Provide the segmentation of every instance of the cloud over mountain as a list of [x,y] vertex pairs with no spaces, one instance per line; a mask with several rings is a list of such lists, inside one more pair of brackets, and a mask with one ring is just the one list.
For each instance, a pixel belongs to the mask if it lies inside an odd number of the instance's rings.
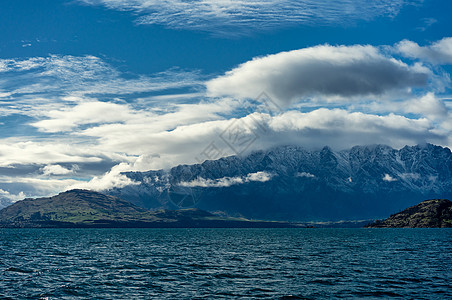
[[[432,82],[439,71],[430,65],[410,64],[391,56],[379,47],[365,45],[345,46],[322,45],[255,58],[218,77],[201,76],[199,73],[174,69],[152,75],[133,75],[123,73],[102,59],[94,56],[67,56],[57,55],[16,59],[0,59],[0,115],[8,122],[10,117],[17,121],[0,132],[0,187],[11,195],[46,196],[70,187],[81,187],[99,190],[131,184],[120,172],[167,168],[180,164],[186,164],[288,144],[302,145],[314,149],[328,145],[337,150],[359,145],[378,143],[399,147],[427,142],[448,146],[452,145],[451,134],[450,109],[436,92]],[[262,91],[268,92],[282,107],[271,113],[260,109],[260,104],[253,100]],[[248,180],[233,177],[222,182],[200,182],[206,185],[221,185]],[[215,158],[204,155],[209,146],[216,149]],[[248,142],[242,147],[234,144],[239,138]],[[14,136],[14,130],[29,133],[25,136]]]
[[233,185],[238,185],[251,182],[266,182],[272,179],[272,174],[265,172],[260,171],[255,173],[250,173],[245,176],[241,177],[225,177],[217,179],[207,179],[200,177],[196,179],[189,182],[180,182],[179,185],[183,187],[203,187],[207,188],[210,187],[216,188],[223,187],[229,187]]

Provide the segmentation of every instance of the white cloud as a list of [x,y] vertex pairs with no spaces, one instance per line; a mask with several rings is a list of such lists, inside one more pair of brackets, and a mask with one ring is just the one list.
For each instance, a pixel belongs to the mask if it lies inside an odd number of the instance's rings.
[[324,45],[255,58],[243,64],[223,75],[206,83],[209,96],[231,96],[245,98],[254,98],[264,91],[270,94],[276,100],[286,104],[292,101],[318,96],[337,96],[345,98],[370,95],[380,95],[393,91],[405,90],[415,87],[422,87],[427,85],[431,71],[420,65],[410,66],[396,59],[384,56],[378,49],[372,46],[336,46]]
[[437,143],[444,142],[445,136],[440,136],[433,132],[435,128],[433,124],[428,120],[423,118],[417,119],[410,119],[400,115],[391,114],[384,116],[369,114],[358,112],[350,112],[340,109],[322,109],[324,108],[307,113],[302,113],[295,111],[291,111],[276,117],[270,122],[270,127],[275,133],[274,139],[281,140],[281,144],[285,140],[295,141],[300,144],[308,145],[312,147],[322,147],[327,140],[329,146],[338,149],[342,149],[351,147],[360,144],[384,144],[391,145],[395,147],[403,147],[404,145],[421,143],[424,140],[433,140]]
[[[423,96],[404,95],[396,99],[384,94],[388,91],[408,89],[412,86],[424,84],[431,71],[420,65],[410,66],[382,54],[378,48],[367,46],[319,46],[255,59],[220,77],[207,83],[210,94],[221,98],[202,100],[204,92],[200,78],[196,73],[171,71],[150,76],[127,77],[99,58],[93,57],[52,56],[19,60],[0,60],[0,116],[15,114],[25,117],[22,126],[27,124],[35,127],[21,136],[0,139],[0,168],[30,170],[28,175],[0,179],[0,188],[18,196],[21,191],[31,196],[46,196],[74,187],[102,190],[134,184],[120,172],[167,168],[184,163],[197,163],[203,150],[213,142],[221,152],[217,157],[236,154],[219,136],[233,124],[239,124],[247,137],[257,137],[247,151],[258,150],[291,143],[309,148],[317,148],[328,145],[337,150],[357,145],[381,143],[397,147],[427,142],[448,146],[452,145],[452,123],[448,109],[438,95],[425,92]],[[318,95],[328,97],[325,101],[310,100],[307,112],[292,110],[274,116],[264,113],[246,113],[246,104],[252,102],[245,99],[221,97],[232,91],[239,96],[255,98],[264,88],[279,95],[286,101]],[[193,184],[219,187],[255,181],[270,180],[270,175],[256,173],[241,177],[224,178],[211,181],[202,178]],[[365,105],[368,98],[358,95],[378,95],[379,114]],[[299,78],[322,79],[311,84],[299,85]],[[336,101],[343,108],[334,110],[331,100],[336,94],[343,98]],[[185,88],[180,94],[171,94],[180,87]],[[80,164],[80,172],[68,166]],[[61,178],[69,174],[76,179]],[[327,86],[319,85],[323,79]],[[14,191],[8,188],[14,184]],[[331,108],[318,108],[323,105]],[[361,84],[364,79],[369,82]],[[6,127],[9,121],[5,118]]]
[[153,169],[167,168],[180,164],[198,163],[197,158],[209,159],[201,155],[209,144],[214,143],[221,153],[219,157],[209,158],[213,160],[222,156],[237,154],[220,137],[221,133],[228,129],[231,124],[237,124],[244,129],[242,133],[245,139],[258,136],[249,146],[248,151],[264,149],[280,145],[291,144],[303,146],[309,148],[319,148],[328,145],[336,149],[343,149],[362,144],[386,144],[396,147],[427,142],[448,145],[448,132],[438,132],[435,124],[425,118],[415,119],[410,119],[400,115],[391,114],[384,116],[354,112],[338,109],[319,109],[306,113],[295,111],[290,111],[277,116],[256,113],[237,119],[200,122],[179,126],[172,130],[152,131],[145,123],[132,128],[125,124],[119,124],[100,126],[97,132],[96,127],[85,130],[93,137],[98,138],[99,144],[96,148],[107,153],[113,149],[118,152],[128,153],[131,162],[134,156],[140,157],[135,164],[128,166],[130,170],[139,169],[143,171]]
[[95,102],[99,97],[109,101],[122,97],[128,97],[131,103],[138,99],[140,93],[157,93],[171,89],[178,89],[182,88],[193,89],[197,88],[202,89],[202,82],[197,72],[188,72],[172,69],[149,76],[126,77],[115,68],[98,57],[90,56],[51,55],[47,57],[36,57],[25,59],[0,59],[0,87],[1,95],[8,98],[9,102],[0,103],[0,113],[5,115],[16,114],[38,117],[47,112],[58,109],[67,109],[67,105],[74,105],[87,101]]
[[[87,183],[75,180],[67,181],[37,179],[33,181],[18,181],[28,185],[42,186],[35,195],[44,196],[47,192],[75,188],[83,188],[102,190],[134,184],[120,172],[137,170],[142,171],[153,169],[167,168],[184,163],[197,163],[197,158],[211,142],[215,142],[222,152],[222,156],[236,153],[218,137],[235,121],[245,128],[244,134],[249,137],[257,132],[258,138],[249,146],[249,151],[268,148],[289,143],[310,148],[319,148],[327,144],[333,148],[342,149],[361,144],[371,144],[380,143],[398,147],[426,142],[447,145],[450,131],[438,132],[436,125],[427,119],[410,119],[404,116],[391,114],[384,116],[347,111],[342,109],[319,109],[309,112],[289,111],[278,116],[256,113],[238,119],[202,121],[202,117],[192,119],[188,117],[197,110],[195,104],[187,113],[187,120],[183,125],[172,127],[169,117],[164,115],[154,125],[145,123],[146,117],[137,123],[103,124],[92,124],[89,128],[77,130],[77,135],[89,134],[91,141],[89,145],[84,142],[75,143],[69,139],[67,143],[62,140],[50,143],[44,140],[39,142],[23,142],[14,140],[3,140],[0,146],[0,166],[9,166],[33,164],[37,162],[48,165],[81,163],[86,162],[100,163],[105,160],[123,162],[104,175],[95,177]],[[194,186],[224,186],[268,179],[267,174],[250,174],[246,177],[232,178],[210,181],[202,179],[188,184]],[[214,105],[211,111],[217,111]],[[310,174],[302,174],[308,178]]]
[[[207,31],[224,35],[234,35],[248,33],[252,31],[272,30],[279,27],[293,26],[300,24],[315,25],[320,24],[327,25],[350,24],[362,19],[368,21],[379,16],[395,16],[407,2],[400,0],[380,0],[376,1],[356,0],[341,0],[337,1],[321,0],[256,0],[252,1],[236,0],[192,0],[188,1],[174,0],[79,0],[79,2],[90,5],[101,5],[111,9],[123,11],[131,11],[138,16],[137,24],[159,24],[175,29]],[[410,1],[415,4],[420,1]]]
[[421,31],[425,31],[433,25],[438,22],[438,20],[434,18],[423,18],[422,20],[423,24],[417,28],[417,29]]
[[45,165],[41,170],[43,174],[44,175],[48,176],[55,175],[65,175],[74,173],[74,172],[76,168],[70,169],[64,167],[60,165]]
[[[0,176],[0,186],[5,190],[5,186],[9,187],[8,190],[11,196],[13,195],[11,199],[14,200],[21,200],[25,198],[24,196],[33,198],[38,197],[45,197],[52,196],[62,191],[66,190],[66,188],[78,182],[74,179],[59,179],[39,178],[35,176],[31,177],[26,177],[10,178],[6,176]],[[13,193],[12,190],[18,191]]]
[[222,187],[229,187],[233,185],[237,185],[252,182],[266,182],[270,180],[273,176],[272,174],[263,171],[259,171],[259,172],[247,174],[245,177],[225,177],[217,179],[206,179],[199,177],[193,181],[187,182],[180,182],[179,185],[185,187],[213,187],[217,188]]
[[130,170],[130,165],[125,163],[120,164],[115,166],[108,172],[102,176],[97,176],[92,179],[88,182],[76,183],[68,187],[67,190],[74,189],[86,189],[98,191],[102,191],[111,189],[114,187],[120,188],[129,185],[133,185],[140,184],[133,181],[126,176],[121,174],[121,172],[125,172]]
[[0,145],[0,167],[12,167],[16,165],[45,165],[69,163],[99,163],[105,160],[114,161],[128,161],[128,155],[117,152],[113,149],[100,149],[96,143],[92,141],[89,143],[85,141],[74,138],[62,138],[55,141],[49,141],[45,139],[34,141],[22,141],[25,139],[2,139]]
[[388,112],[407,114],[414,114],[424,116],[433,121],[440,121],[449,118],[449,109],[442,99],[438,98],[434,93],[430,92],[422,96],[410,99],[406,99],[399,101],[384,101],[368,103],[352,106],[356,109],[362,109],[374,112],[383,113],[390,113]]
[[[18,194],[11,194],[10,192],[0,189],[0,201],[3,197],[3,199],[7,199],[10,203],[13,203],[17,201],[22,200],[26,198],[25,194],[22,192],[21,192]],[[1,206],[0,208],[1,210]]]
[[94,156],[80,156],[81,152],[77,151],[75,147],[71,147],[67,145],[46,143],[24,142],[13,142],[7,143],[3,142],[0,146],[0,166],[6,167],[18,164],[33,164],[38,162],[46,164],[58,162],[77,161],[96,161],[99,159]]
[[0,98],[6,98],[12,95],[12,93],[8,92],[0,92]]
[[404,108],[404,112],[409,113],[413,113],[430,117],[430,119],[435,120],[441,119],[447,117],[449,112],[448,108],[446,106],[443,101],[435,97],[434,93],[429,93],[419,98],[406,101],[402,104]]
[[0,72],[17,72],[38,70],[42,71],[41,77],[50,76],[58,76],[64,79],[73,79],[74,75],[77,75],[76,79],[95,79],[103,73],[108,76],[115,72],[99,58],[90,55],[81,57],[68,55],[64,56],[58,55],[51,55],[47,57],[34,57],[26,59],[0,59]]
[[421,178],[421,175],[417,173],[404,173],[400,174],[400,177],[404,180],[417,180]]
[[418,59],[429,62],[435,64],[452,64],[452,37],[447,37],[435,42],[428,46],[422,46],[412,41],[404,40],[395,45],[396,50],[403,55],[407,57]]
[[267,172],[263,172],[261,171],[259,172],[247,174],[245,181],[248,182],[266,182],[270,180],[273,176],[273,175]]
[[310,173],[306,172],[300,172],[295,175],[297,177],[314,178],[316,177],[316,176]]
[[98,123],[103,124],[108,123],[123,122],[133,120],[136,116],[129,106],[112,103],[95,101],[97,102],[87,102],[79,104],[74,107],[68,108],[61,110],[56,110],[45,113],[49,119],[39,121],[31,124],[33,126],[47,132],[53,132],[70,131],[80,125],[94,124]]
[[394,178],[388,174],[385,174],[383,178],[381,179],[384,181],[389,182],[393,182],[398,180]]
[[180,182],[179,185],[185,187],[213,187],[217,188],[222,187],[228,187],[234,185],[243,184],[244,182],[243,178],[239,177],[226,177],[218,179],[213,180],[211,179],[205,179],[200,177],[190,182]]

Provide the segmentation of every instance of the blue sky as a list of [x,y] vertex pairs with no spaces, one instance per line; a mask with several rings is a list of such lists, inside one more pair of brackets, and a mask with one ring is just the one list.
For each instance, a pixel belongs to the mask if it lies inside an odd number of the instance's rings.
[[[316,148],[328,145],[339,150],[359,144],[382,143],[395,147],[428,142],[450,147],[452,124],[450,116],[451,101],[450,74],[452,61],[451,2],[438,0],[410,1],[319,0],[205,1],[103,0],[17,0],[0,2],[0,201],[5,203],[26,197],[50,195],[75,186],[100,190],[131,184],[120,172],[166,168],[182,163],[195,163],[204,159],[242,153],[224,139],[224,132],[237,127],[251,142],[243,152],[286,144],[294,144],[309,148]],[[217,150],[214,157],[204,155],[211,145]]]
[[[428,0],[423,2],[411,1],[374,1],[384,3],[402,3],[397,6],[398,14],[382,9],[380,14],[370,11],[360,11],[362,1],[339,1],[336,9],[341,10],[341,2],[355,3],[358,11],[354,14],[342,16],[335,16],[336,20],[332,22],[314,19],[288,25],[283,15],[268,28],[260,29],[260,23],[256,22],[256,29],[245,26],[238,26],[225,33],[216,33],[216,27],[221,27],[221,20],[213,20],[201,30],[183,26],[174,29],[163,21],[159,24],[137,25],[137,15],[142,16],[147,14],[130,11],[120,11],[108,8],[99,1],[30,1],[18,0],[2,3],[0,14],[2,31],[0,51],[2,58],[45,56],[49,54],[92,55],[103,57],[116,66],[122,68],[126,71],[143,74],[150,74],[174,67],[202,70],[208,74],[225,71],[256,56],[290,50],[327,43],[333,44],[352,44],[391,45],[405,39],[412,40],[422,44],[438,40],[448,35],[451,21],[447,14],[452,8],[452,2],[436,0]],[[129,2],[135,1],[110,1],[114,3]],[[251,20],[254,15],[245,16]]]

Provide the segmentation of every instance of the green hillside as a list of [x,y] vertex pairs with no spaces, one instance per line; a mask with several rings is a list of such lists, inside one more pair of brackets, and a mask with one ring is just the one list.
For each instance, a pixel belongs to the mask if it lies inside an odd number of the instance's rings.
[[297,225],[281,222],[255,222],[244,219],[219,217],[210,213],[196,209],[168,210],[158,210],[152,211],[142,208],[122,199],[87,190],[71,190],[50,198],[26,199],[18,202],[0,211],[0,227],[11,227],[15,228],[30,227],[293,227]]

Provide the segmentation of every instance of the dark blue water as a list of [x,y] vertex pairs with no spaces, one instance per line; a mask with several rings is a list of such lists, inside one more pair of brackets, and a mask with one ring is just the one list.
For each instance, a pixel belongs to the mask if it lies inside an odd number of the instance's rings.
[[441,299],[452,298],[452,229],[446,229],[5,229],[0,229],[0,299],[203,299],[260,298],[264,299],[343,298],[379,298],[398,297],[420,299]]

